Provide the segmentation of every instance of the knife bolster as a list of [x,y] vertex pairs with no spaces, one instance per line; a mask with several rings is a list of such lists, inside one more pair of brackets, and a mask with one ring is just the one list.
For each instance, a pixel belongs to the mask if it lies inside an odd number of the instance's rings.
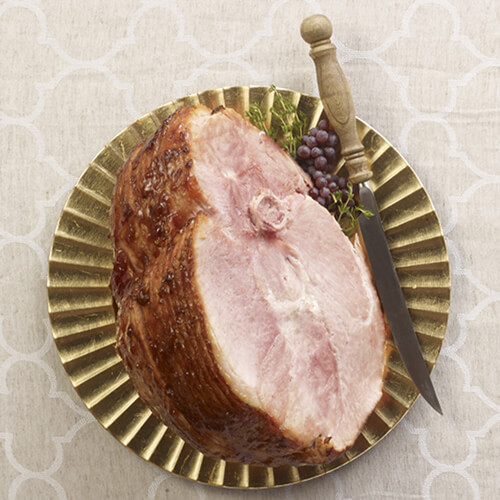
[[367,181],[372,178],[373,175],[371,170],[368,167],[367,161],[364,153],[364,149],[354,151],[346,152],[342,147],[342,152],[344,156],[346,163],[346,167],[348,171],[349,175],[349,180],[354,183],[361,183]]

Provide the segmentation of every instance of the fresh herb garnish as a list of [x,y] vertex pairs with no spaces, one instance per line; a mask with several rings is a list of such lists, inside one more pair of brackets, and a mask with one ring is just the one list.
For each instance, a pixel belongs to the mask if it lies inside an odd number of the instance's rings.
[[268,128],[266,124],[266,119],[263,114],[260,108],[260,105],[256,103],[251,103],[247,112],[246,110],[246,116],[252,124],[267,134],[271,136],[270,130]]
[[334,213],[336,219],[346,235],[350,237],[352,236],[356,228],[357,218],[362,213],[367,219],[371,218],[374,214],[357,203],[354,196],[353,185],[349,181],[347,185],[348,191],[347,199],[343,200],[342,191],[338,190],[331,194],[332,202],[327,208]]
[[272,106],[269,111],[272,117],[276,118],[277,127],[268,128],[266,124],[267,120],[263,114],[260,105],[256,103],[251,104],[246,114],[253,125],[267,133],[273,139],[284,149],[286,150],[295,158],[297,148],[300,144],[301,138],[305,134],[306,118],[305,114],[301,111],[292,103],[286,100],[273,84],[268,90],[268,93],[274,93],[274,101]]

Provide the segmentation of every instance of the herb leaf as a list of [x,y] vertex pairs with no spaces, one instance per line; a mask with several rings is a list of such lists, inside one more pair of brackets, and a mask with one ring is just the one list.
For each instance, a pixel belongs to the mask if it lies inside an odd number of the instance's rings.
[[300,145],[300,141],[305,132],[306,122],[306,117],[304,113],[298,110],[294,104],[286,100],[273,84],[266,92],[274,94],[274,101],[272,106],[269,111],[271,115],[277,123],[277,126],[270,129],[266,126],[266,118],[263,114],[260,105],[255,103],[251,104],[246,114],[252,124],[265,132],[278,143],[281,147],[289,152],[295,158],[296,148]]
[[[332,202],[328,207],[329,210],[335,213],[335,217],[344,232],[348,237],[352,236],[356,228],[357,218],[361,213],[368,219],[374,215],[372,212],[357,204],[354,197],[352,182],[348,182],[347,186],[348,188],[348,197],[344,202],[342,199],[342,191],[338,190],[331,194]],[[352,199],[354,203],[349,203]]]
[[261,130],[267,133],[266,134],[270,135],[270,132],[266,125],[266,119],[263,114],[258,103],[253,103],[249,105],[249,109],[246,113],[247,118],[249,119],[252,124]]

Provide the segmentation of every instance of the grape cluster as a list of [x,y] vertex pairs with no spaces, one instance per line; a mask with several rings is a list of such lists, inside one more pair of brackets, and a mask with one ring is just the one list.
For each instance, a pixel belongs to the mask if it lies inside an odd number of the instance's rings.
[[337,200],[344,202],[350,207],[355,206],[355,201],[349,195],[349,189],[347,179],[341,176],[332,173],[337,165],[340,157],[340,145],[339,138],[326,119],[322,119],[318,124],[302,137],[301,144],[296,150],[297,161],[304,171],[308,173],[314,185],[309,191],[309,195],[323,206],[328,208],[331,212],[336,213],[339,209]]

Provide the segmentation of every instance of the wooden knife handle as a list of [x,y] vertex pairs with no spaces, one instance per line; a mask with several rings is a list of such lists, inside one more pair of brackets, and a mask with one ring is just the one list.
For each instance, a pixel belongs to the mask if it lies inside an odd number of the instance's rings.
[[326,16],[317,14],[306,18],[301,25],[301,35],[304,40],[311,45],[310,55],[315,63],[317,79],[319,91],[328,119],[333,126],[340,139],[341,147],[341,152],[345,159],[350,181],[357,183],[365,181],[372,177],[372,173],[368,166],[363,147],[357,132],[355,111],[352,97],[348,83],[344,73],[338,62],[336,55],[336,47],[331,43],[330,38],[332,34],[332,24]]

